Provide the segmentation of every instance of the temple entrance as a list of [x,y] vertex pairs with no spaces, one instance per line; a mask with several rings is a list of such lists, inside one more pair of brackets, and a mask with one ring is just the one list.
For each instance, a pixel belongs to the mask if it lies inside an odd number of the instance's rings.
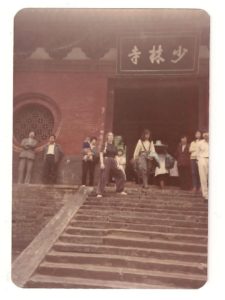
[[[191,87],[179,86],[156,86],[158,87],[144,88],[119,88],[114,90],[114,97],[113,130],[116,135],[122,135],[122,136],[127,147],[127,157],[128,161],[132,158],[134,149],[143,129],[147,128],[151,130],[154,142],[159,139],[168,144],[170,153],[173,154],[179,141],[180,135],[184,133],[188,135],[192,139],[195,131],[198,127],[198,90],[196,86]],[[127,179],[130,180],[129,167],[128,169]]]

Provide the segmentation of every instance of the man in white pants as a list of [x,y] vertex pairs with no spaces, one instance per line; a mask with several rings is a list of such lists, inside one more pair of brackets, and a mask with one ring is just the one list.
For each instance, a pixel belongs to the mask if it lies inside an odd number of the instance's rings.
[[199,171],[201,186],[202,193],[203,197],[207,202],[208,198],[208,180],[209,160],[209,136],[208,132],[204,132],[203,135],[203,140],[200,141],[198,147],[197,151],[197,155]]

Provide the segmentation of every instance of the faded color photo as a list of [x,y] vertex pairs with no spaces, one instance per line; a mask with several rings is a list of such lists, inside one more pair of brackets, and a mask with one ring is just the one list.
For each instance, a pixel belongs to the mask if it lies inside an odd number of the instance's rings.
[[51,288],[178,289],[198,289],[207,282],[208,207],[209,139],[209,68],[210,16],[202,9],[61,9],[33,8],[19,11],[14,20],[13,173],[12,230],[12,281],[18,286],[25,288]]

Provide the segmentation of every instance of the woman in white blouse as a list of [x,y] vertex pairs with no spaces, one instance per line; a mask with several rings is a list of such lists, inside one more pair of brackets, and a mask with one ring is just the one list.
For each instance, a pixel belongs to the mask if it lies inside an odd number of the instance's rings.
[[151,152],[155,153],[155,149],[154,144],[151,138],[151,132],[147,129],[145,129],[142,134],[141,138],[139,139],[134,152],[133,158],[136,164],[137,170],[139,175],[142,179],[144,188],[148,188],[148,179],[150,163],[149,162],[154,159],[149,157],[149,156]]

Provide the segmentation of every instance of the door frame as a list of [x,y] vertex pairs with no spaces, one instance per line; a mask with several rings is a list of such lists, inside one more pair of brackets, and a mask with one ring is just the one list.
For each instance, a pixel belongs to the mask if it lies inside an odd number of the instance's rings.
[[199,102],[198,111],[198,129],[201,130],[208,128],[209,124],[209,80],[205,78],[192,76],[192,77],[173,76],[155,77],[144,77],[134,76],[130,77],[124,76],[117,76],[108,78],[108,89],[106,102],[105,123],[104,128],[106,133],[113,130],[114,111],[115,99],[115,90],[119,88],[132,89],[142,88],[161,87],[175,87],[179,85],[179,87],[197,87],[198,91],[198,104]]

